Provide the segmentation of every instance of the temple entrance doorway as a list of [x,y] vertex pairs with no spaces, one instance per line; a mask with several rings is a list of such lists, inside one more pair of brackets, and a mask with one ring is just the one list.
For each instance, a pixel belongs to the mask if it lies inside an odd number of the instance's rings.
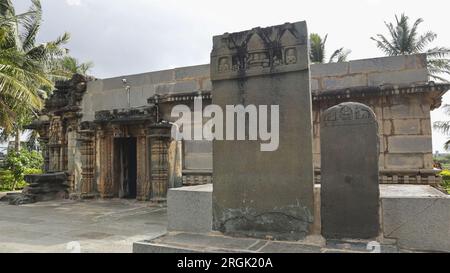
[[125,138],[115,138],[114,141],[114,184],[116,189],[118,193],[118,197],[121,198],[135,199],[137,196],[137,152],[136,145],[137,141],[136,137],[129,137]]

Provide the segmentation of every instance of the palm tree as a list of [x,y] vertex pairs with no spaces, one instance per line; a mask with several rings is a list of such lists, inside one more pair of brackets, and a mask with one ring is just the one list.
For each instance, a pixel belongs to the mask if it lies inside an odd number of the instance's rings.
[[88,71],[93,67],[93,63],[91,62],[80,63],[76,58],[69,56],[67,56],[62,59],[62,66],[63,70],[71,76],[71,75],[76,74],[80,74],[86,76]]
[[[433,124],[434,129],[435,129],[446,135],[449,135],[450,131],[450,120],[448,121],[438,121]],[[444,109],[445,114],[450,115],[450,106],[449,104],[445,104],[447,105],[442,106],[443,111]],[[450,140],[449,138],[445,144],[444,149],[447,150],[450,148]]]
[[395,15],[396,23],[385,23],[390,35],[387,37],[378,33],[376,38],[372,37],[370,38],[376,42],[378,48],[383,51],[386,55],[390,56],[426,53],[428,57],[428,66],[430,77],[435,80],[448,82],[447,80],[440,75],[450,75],[450,60],[446,58],[450,52],[450,48],[440,47],[435,47],[430,49],[426,49],[428,45],[434,41],[438,35],[431,31],[428,31],[422,34],[418,34],[419,25],[425,21],[421,18],[420,18],[415,21],[411,27],[409,17],[403,14],[399,17]]
[[21,120],[29,120],[29,116],[36,116],[36,111],[42,108],[43,102],[40,94],[53,90],[53,79],[65,77],[56,64],[66,55],[67,51],[62,47],[70,38],[69,34],[65,33],[54,41],[36,45],[36,40],[42,19],[42,8],[39,0],[31,0],[32,5],[26,13],[16,15],[14,8],[9,0],[2,0],[0,5],[0,125],[6,134],[15,134],[16,150],[20,149],[20,136],[22,128]]
[[[328,34],[323,38],[319,35],[315,33],[310,33],[310,47],[311,45],[310,56],[311,62],[316,63],[325,63],[325,45],[327,40]],[[347,59],[351,51],[343,48],[335,50],[328,60],[329,63],[338,62],[343,62],[347,61]]]

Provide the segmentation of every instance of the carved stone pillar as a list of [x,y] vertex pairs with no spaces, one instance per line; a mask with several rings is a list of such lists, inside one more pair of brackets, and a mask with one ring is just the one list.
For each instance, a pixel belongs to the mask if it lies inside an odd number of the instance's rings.
[[43,163],[43,169],[44,173],[50,172],[49,171],[49,151],[48,144],[49,146],[49,141],[48,137],[40,137],[39,139],[40,145],[42,152],[44,165]]
[[171,140],[170,143],[168,151],[169,177],[169,188],[183,187],[182,168],[182,141]]
[[80,147],[82,166],[82,178],[80,188],[80,193],[82,198],[94,197],[96,189],[95,184],[95,135],[94,131],[90,130],[84,130],[80,132]]
[[137,144],[136,148],[137,152],[137,200],[142,201],[148,201],[150,198],[151,189],[150,176],[150,162],[149,153],[147,132],[144,128],[140,128],[137,137]]
[[57,172],[62,171],[62,161],[61,156],[63,139],[62,128],[62,123],[60,117],[53,117],[50,123],[49,132],[49,142],[48,146],[49,152],[49,172]]
[[99,163],[100,172],[99,185],[99,191],[102,198],[110,198],[114,197],[113,172],[112,168],[113,164],[113,139],[112,135],[102,130],[98,132],[99,144],[99,149],[98,154],[100,158]]
[[163,202],[166,200],[168,187],[169,187],[169,176],[168,169],[169,165],[168,160],[168,149],[170,141],[171,134],[171,126],[164,124],[158,124],[150,126],[150,150],[151,156],[150,154],[151,163],[150,161],[151,171],[151,201],[158,202]]

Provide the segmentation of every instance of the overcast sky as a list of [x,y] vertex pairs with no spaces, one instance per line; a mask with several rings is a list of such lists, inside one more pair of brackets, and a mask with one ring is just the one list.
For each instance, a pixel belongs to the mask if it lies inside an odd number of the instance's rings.
[[[96,65],[90,73],[99,78],[103,78],[185,66],[209,63],[213,35],[249,29],[258,26],[267,26],[303,20],[307,21],[310,33],[329,34],[327,43],[328,53],[340,47],[352,49],[351,59],[369,58],[383,56],[370,38],[378,33],[386,33],[384,21],[394,21],[394,15],[404,12],[413,19],[420,17],[425,20],[421,27],[421,31],[432,30],[438,34],[437,45],[450,47],[450,38],[448,16],[450,1],[446,0],[339,0],[292,1],[238,0],[51,0],[41,0],[44,12],[44,21],[39,40],[44,41],[52,40],[65,31],[70,32],[72,37],[68,47],[72,55],[83,61],[92,61]],[[443,150],[444,137],[435,133],[433,141],[434,150]],[[27,9],[29,0],[13,0],[18,13]],[[438,110],[432,113],[435,121],[446,117]],[[450,104],[450,93],[443,101]]]

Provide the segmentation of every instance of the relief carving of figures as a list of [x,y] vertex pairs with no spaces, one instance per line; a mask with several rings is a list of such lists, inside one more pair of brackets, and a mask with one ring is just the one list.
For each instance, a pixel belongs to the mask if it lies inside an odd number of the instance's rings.
[[289,48],[287,49],[286,50],[286,64],[288,65],[292,64],[296,64],[297,62],[297,53],[296,48]]
[[219,64],[219,72],[226,72],[230,70],[229,58],[227,57],[222,57],[221,59],[220,57]]
[[335,111],[331,111],[333,112],[330,112],[326,114],[325,115],[324,120],[327,121],[336,121],[337,119],[337,113]]
[[217,54],[217,72],[222,73],[230,71],[240,71],[257,68],[265,68],[283,65],[290,65],[298,63],[297,45],[305,43],[304,38],[296,36],[296,28],[289,24],[271,28],[257,28],[247,32],[232,34],[226,34],[222,36],[218,45],[213,54]]
[[339,114],[339,119],[342,120],[350,120],[354,119],[353,114],[353,109],[348,106],[344,106],[340,109]]
[[358,119],[369,119],[370,117],[370,112],[366,109],[362,109],[364,108],[357,107],[355,110],[355,118]]
[[56,118],[52,119],[49,130],[49,144],[61,144],[62,142],[62,126],[60,118]]
[[335,124],[348,123],[348,124],[352,123],[371,122],[376,119],[374,112],[367,106],[363,104],[359,103],[351,102],[343,103],[336,106],[330,108],[323,113],[323,120],[325,124],[331,125]]
[[113,137],[119,138],[123,137],[127,137],[127,133],[125,132],[125,128],[124,128],[121,126],[113,126],[112,129]]

